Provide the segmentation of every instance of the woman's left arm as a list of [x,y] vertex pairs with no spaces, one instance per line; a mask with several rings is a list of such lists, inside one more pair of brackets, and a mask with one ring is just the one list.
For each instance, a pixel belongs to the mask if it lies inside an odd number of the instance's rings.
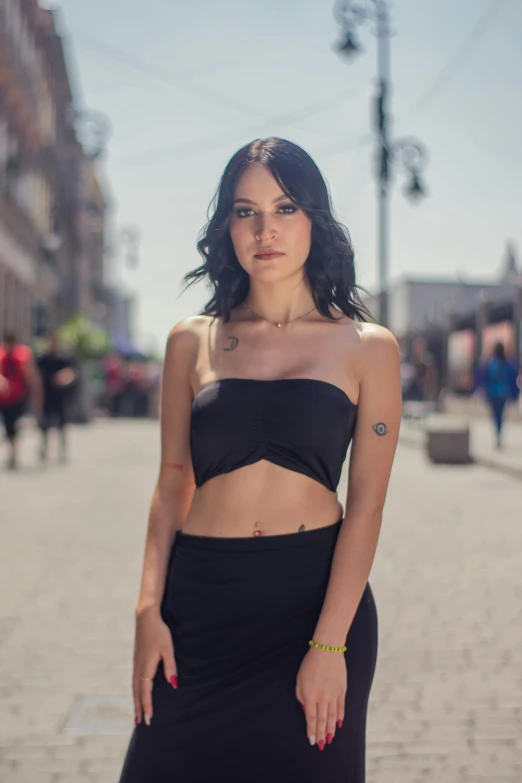
[[[356,427],[349,465],[349,487],[344,517],[337,540],[328,587],[313,639],[318,644],[339,647],[344,646],[347,635],[367,583],[374,558],[381,525],[383,509],[400,427],[402,401],[399,350],[394,336],[381,326],[366,326],[362,334],[359,403]],[[344,658],[340,653],[311,648],[305,657],[297,680],[297,697],[306,712],[308,738],[322,748],[325,739],[330,742],[338,720],[343,718],[346,687],[346,670]]]
[[363,337],[358,416],[350,458],[348,490],[345,512],[335,551],[327,593],[315,632],[315,642],[333,646],[342,646],[366,586],[376,550],[384,505],[401,423],[401,396],[400,366],[398,346],[392,334],[381,327],[371,327]]

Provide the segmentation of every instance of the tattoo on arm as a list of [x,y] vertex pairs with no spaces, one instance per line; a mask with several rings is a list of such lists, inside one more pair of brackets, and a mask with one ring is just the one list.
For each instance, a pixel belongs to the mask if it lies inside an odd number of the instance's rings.
[[380,423],[374,424],[372,428],[376,434],[380,437],[384,436],[389,433],[388,432],[388,428],[386,424],[382,422],[378,422]]
[[183,465],[177,463],[166,461],[165,460],[162,464],[167,467],[171,467],[177,470],[183,470]]
[[237,346],[239,342],[238,338],[234,336],[230,336],[227,338],[230,342],[229,346],[224,348],[225,351],[234,351]]

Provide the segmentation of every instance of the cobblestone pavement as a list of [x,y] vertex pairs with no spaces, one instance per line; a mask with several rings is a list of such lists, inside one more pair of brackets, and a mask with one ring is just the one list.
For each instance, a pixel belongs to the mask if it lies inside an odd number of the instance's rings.
[[[71,462],[63,467],[52,460],[44,467],[37,466],[34,434],[26,432],[23,467],[17,475],[0,472],[0,695],[0,782],[5,783],[116,783],[132,722],[129,690],[134,601],[137,591],[147,510],[157,464],[158,438],[156,422],[102,422],[73,430]],[[380,652],[368,724],[368,783],[520,783],[522,776],[522,520],[521,509],[522,483],[481,466],[445,467],[429,465],[419,450],[401,446],[394,469],[379,549],[371,580],[380,614]]]

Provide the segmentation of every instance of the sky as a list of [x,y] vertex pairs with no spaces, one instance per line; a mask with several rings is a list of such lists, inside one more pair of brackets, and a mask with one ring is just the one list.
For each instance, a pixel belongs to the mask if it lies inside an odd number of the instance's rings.
[[[377,41],[370,21],[356,31],[364,51],[352,62],[343,61],[332,48],[341,35],[330,0],[89,0],[62,0],[60,4],[42,1],[41,5],[59,9],[59,29],[65,38],[78,108],[104,112],[110,120],[112,130],[102,167],[110,203],[109,217],[114,237],[131,224],[140,232],[139,266],[127,269],[121,249],[109,259],[109,277],[139,295],[135,333],[141,347],[162,350],[169,330],[180,320],[200,311],[210,294],[202,283],[182,293],[182,276],[200,263],[195,241],[207,218],[207,209],[225,164],[237,149],[257,137],[282,136],[304,147],[316,161],[330,185],[335,212],[349,228],[355,248],[359,284],[372,289],[377,282],[377,211],[370,106],[376,77]],[[429,151],[424,175],[429,197],[414,205],[402,195],[405,179],[399,168],[395,173],[390,220],[390,276],[393,281],[405,275],[491,279],[500,273],[507,239],[522,249],[522,49],[520,45],[522,2],[515,0],[389,0],[394,35],[391,40],[391,130],[393,138],[414,137]]]

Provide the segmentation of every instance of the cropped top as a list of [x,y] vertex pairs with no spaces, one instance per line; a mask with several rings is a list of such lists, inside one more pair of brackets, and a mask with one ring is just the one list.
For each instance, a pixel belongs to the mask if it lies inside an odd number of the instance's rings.
[[358,408],[341,388],[326,381],[304,378],[265,380],[238,378],[224,378],[206,385],[192,401],[190,432],[191,453],[196,486],[200,487],[211,478],[263,460],[305,475],[319,482],[332,491],[336,491],[343,465],[354,431]]

